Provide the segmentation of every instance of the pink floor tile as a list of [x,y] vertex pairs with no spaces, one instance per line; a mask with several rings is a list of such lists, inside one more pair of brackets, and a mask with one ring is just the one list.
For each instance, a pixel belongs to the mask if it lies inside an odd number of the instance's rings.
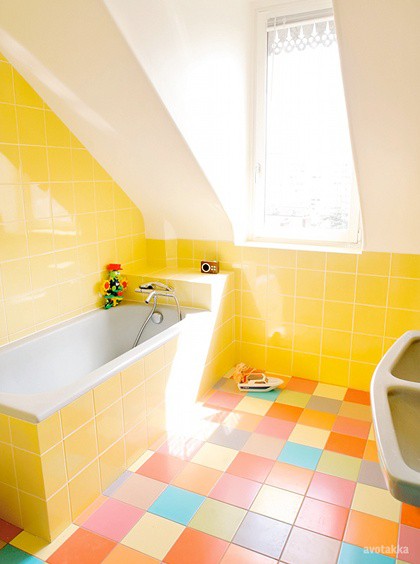
[[227,470],[227,473],[251,480],[260,482],[264,482],[274,465],[274,461],[272,460],[242,452],[240,451]]
[[295,426],[294,422],[287,421],[275,418],[265,416],[260,423],[256,429],[256,432],[259,433],[282,439],[287,440],[292,431]]
[[260,483],[233,475],[229,474],[224,474],[220,479],[209,495],[211,498],[246,509],[249,509],[257,494],[261,487]]
[[418,564],[420,561],[420,531],[419,529],[403,525],[402,524],[400,528],[399,541],[399,551],[398,558],[404,562],[408,562],[411,564]]
[[295,524],[300,527],[331,537],[341,540],[343,536],[348,515],[348,509],[320,501],[309,498],[305,498],[302,505]]
[[142,510],[114,499],[108,499],[104,504],[83,523],[82,527],[109,539],[119,541],[126,535],[139,520],[145,512]]
[[138,469],[136,473],[162,482],[169,483],[180,473],[187,463],[187,462],[173,456],[163,454],[156,452]]
[[350,507],[353,498],[356,482],[333,476],[315,472],[307,493],[307,496],[313,498],[338,505],[345,507]]
[[207,406],[212,406],[225,409],[230,410],[234,409],[242,399],[243,396],[228,393],[219,391],[215,391],[207,400],[205,404]]

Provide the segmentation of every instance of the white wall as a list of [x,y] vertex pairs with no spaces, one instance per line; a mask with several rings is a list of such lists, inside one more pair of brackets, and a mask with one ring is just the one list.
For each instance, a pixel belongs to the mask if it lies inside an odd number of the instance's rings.
[[109,10],[134,53],[171,115],[230,217],[237,235],[240,227],[244,227],[243,219],[246,208],[246,196],[248,188],[249,94],[249,36],[250,12],[248,0],[133,0],[105,0]]
[[216,232],[221,239],[230,239],[232,235],[231,224],[209,182],[140,65],[129,48],[101,0],[38,0],[31,2],[24,0],[3,0],[0,4],[0,49],[122,187],[144,213],[147,236],[156,238],[175,237],[214,239]]
[[365,249],[375,251],[387,251],[411,253],[420,253],[420,14],[420,0],[334,0],[334,6],[353,144],[355,152],[364,227]]

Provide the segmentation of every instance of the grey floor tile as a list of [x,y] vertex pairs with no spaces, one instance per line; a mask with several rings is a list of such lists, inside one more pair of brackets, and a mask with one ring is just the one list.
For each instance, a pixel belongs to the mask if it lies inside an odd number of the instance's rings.
[[251,433],[243,430],[231,428],[227,426],[221,425],[211,436],[208,440],[208,442],[222,446],[238,450],[241,450],[251,435]]
[[286,542],[291,526],[284,523],[268,517],[251,512],[249,512],[246,516],[234,538],[233,543],[263,554],[270,557],[278,559]]

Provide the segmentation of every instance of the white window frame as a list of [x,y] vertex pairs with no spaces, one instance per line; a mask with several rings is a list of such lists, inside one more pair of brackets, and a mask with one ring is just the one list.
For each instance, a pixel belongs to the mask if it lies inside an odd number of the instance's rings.
[[328,10],[333,14],[332,2],[328,0],[280,0],[276,5],[256,10],[256,18],[255,38],[256,52],[254,64],[255,68],[254,104],[253,167],[251,196],[250,198],[248,244],[259,246],[273,246],[287,248],[317,250],[326,250],[346,252],[361,252],[362,246],[362,226],[357,184],[352,191],[351,212],[349,220],[350,226],[346,233],[351,232],[351,240],[347,237],[343,240],[331,240],[331,230],[325,230],[325,239],[280,238],[259,235],[257,230],[258,222],[258,217],[261,222],[264,212],[265,161],[266,145],[266,99],[267,77],[267,21],[274,17],[295,17],[298,21],[299,15],[303,15],[313,12],[315,17]]

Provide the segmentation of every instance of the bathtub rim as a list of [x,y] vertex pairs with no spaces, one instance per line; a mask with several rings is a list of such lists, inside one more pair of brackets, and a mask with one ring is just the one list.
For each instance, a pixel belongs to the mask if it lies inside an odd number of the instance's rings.
[[[182,320],[175,323],[134,348],[129,350],[82,377],[83,385],[77,386],[77,391],[72,391],[78,381],[51,392],[40,392],[26,395],[7,392],[0,392],[0,414],[19,419],[35,424],[40,423],[61,409],[123,370],[166,343],[181,332],[190,314],[199,314],[207,316],[211,315],[210,311],[199,308],[181,306]],[[0,353],[7,348],[13,348],[22,346],[27,342],[32,341],[97,314],[101,307],[79,315],[0,347]],[[119,307],[135,306],[146,307],[142,302],[127,301]],[[161,305],[174,310],[177,308],[168,304]]]

